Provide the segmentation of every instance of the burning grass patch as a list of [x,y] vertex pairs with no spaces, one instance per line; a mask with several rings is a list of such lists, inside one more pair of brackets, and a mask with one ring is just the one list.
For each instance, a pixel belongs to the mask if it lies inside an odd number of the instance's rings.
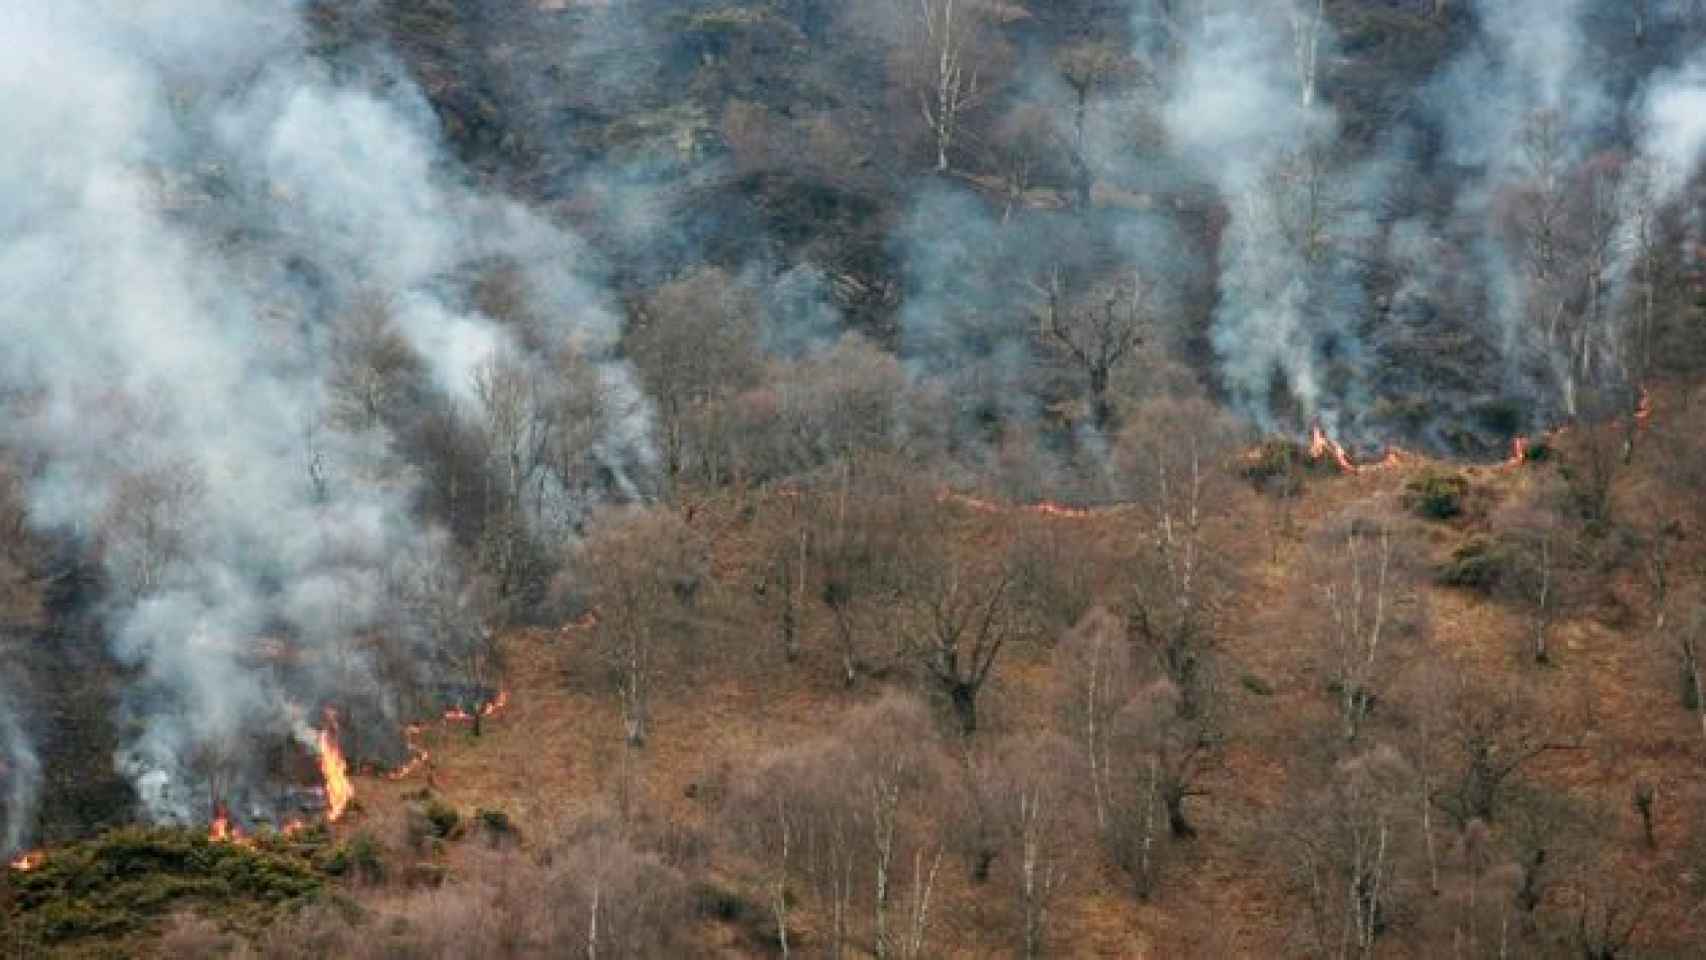
[[47,944],[61,945],[84,939],[121,937],[149,927],[163,917],[186,906],[218,909],[221,916],[240,926],[256,927],[321,895],[325,877],[314,858],[329,842],[324,830],[305,831],[292,837],[270,836],[241,844],[211,841],[199,830],[176,828],[126,828],[50,851],[39,867],[11,875],[11,923]]

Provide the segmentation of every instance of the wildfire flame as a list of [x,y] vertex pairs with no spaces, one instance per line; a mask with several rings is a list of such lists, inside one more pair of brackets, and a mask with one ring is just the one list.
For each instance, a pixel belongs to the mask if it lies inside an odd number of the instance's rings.
[[1526,462],[1529,456],[1530,442],[1526,436],[1519,435],[1512,439],[1510,455],[1505,462],[1505,466],[1512,467],[1519,466]]
[[401,780],[412,774],[428,761],[430,753],[418,744],[418,739],[423,731],[422,724],[410,724],[404,727],[405,739],[412,756],[406,764],[393,770],[386,775],[389,780]]
[[[1087,508],[1073,507],[1049,501],[1042,501],[1037,503],[1016,506],[1012,509],[1043,516],[1070,519],[1087,519],[1094,516],[1094,511]],[[952,501],[975,511],[986,513],[998,513],[1008,508],[993,501],[944,489],[937,494],[938,501]]]
[[325,725],[318,732],[319,763],[325,786],[327,802],[327,820],[335,822],[342,817],[354,795],[353,786],[348,776],[348,766],[337,739],[337,718],[335,710],[328,707],[325,712]]
[[[477,708],[478,715],[482,718],[490,717],[505,707],[509,699],[508,690],[500,690],[494,698]],[[459,705],[446,711],[443,715],[443,719],[450,722],[469,722],[475,718],[475,714],[468,712]]]
[[240,826],[232,822],[224,806],[216,806],[214,816],[209,825],[208,839],[212,842],[224,843],[229,842],[244,845],[249,845],[253,842],[245,837]]
[[1647,426],[1652,417],[1653,411],[1653,403],[1650,393],[1645,387],[1640,387],[1638,394],[1638,398],[1634,416],[1636,426],[1643,428]]
[[1327,436],[1322,428],[1318,424],[1311,427],[1311,438],[1308,452],[1311,460],[1318,461],[1330,455],[1342,472],[1354,474],[1358,472],[1358,468],[1341,444]]
[[38,868],[45,862],[46,856],[44,851],[37,850],[24,853],[9,862],[10,868],[14,870],[27,872]]

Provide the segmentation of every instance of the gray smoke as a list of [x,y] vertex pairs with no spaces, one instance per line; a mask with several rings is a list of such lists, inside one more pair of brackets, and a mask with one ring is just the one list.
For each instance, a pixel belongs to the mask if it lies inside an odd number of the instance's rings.
[[[0,384],[9,401],[0,439],[46,464],[27,486],[31,520],[44,529],[78,531],[100,546],[112,588],[105,619],[116,655],[142,678],[124,696],[130,735],[114,761],[135,783],[153,819],[199,820],[213,769],[240,780],[247,760],[228,756],[251,735],[287,732],[306,740],[319,702],[361,697],[382,714],[396,708],[359,636],[393,625],[392,558],[428,555],[437,535],[415,519],[415,482],[407,469],[377,468],[398,456],[385,430],[341,431],[330,418],[331,321],[372,290],[386,295],[398,331],[441,394],[468,410],[474,369],[514,340],[511,330],[471,308],[466,276],[480,264],[503,260],[523,275],[551,344],[574,341],[595,360],[610,417],[599,443],[616,466],[648,463],[647,409],[624,368],[608,358],[620,321],[582,272],[582,245],[511,201],[472,190],[438,148],[433,115],[413,86],[382,63],[346,81],[309,56],[298,4],[259,0],[77,1],[0,6],[0,30],[15,51],[0,66],[0,237],[0,322],[8,333]],[[302,651],[288,670],[269,655],[268,638],[285,636]]]
[[[1273,399],[1279,390],[1296,406],[1288,420],[1317,421],[1337,430],[1342,410],[1358,405],[1331,376],[1335,363],[1354,370],[1359,352],[1354,327],[1364,307],[1356,252],[1373,233],[1368,218],[1381,184],[1374,171],[1347,169],[1335,147],[1337,118],[1320,100],[1305,104],[1303,79],[1293,53],[1289,9],[1222,5],[1194,25],[1170,80],[1163,121],[1175,150],[1219,192],[1230,218],[1221,242],[1220,296],[1211,333],[1225,387],[1234,406],[1266,429],[1278,427]],[[1329,52],[1333,42],[1323,25],[1320,46]]]
[[42,777],[41,764],[17,711],[17,706],[9,689],[0,688],[0,794],[4,803],[4,833],[0,852],[10,856],[23,848],[28,840]]

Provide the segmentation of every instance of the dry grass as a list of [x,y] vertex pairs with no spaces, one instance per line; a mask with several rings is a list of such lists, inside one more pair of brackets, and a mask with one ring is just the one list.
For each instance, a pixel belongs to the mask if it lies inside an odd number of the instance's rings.
[[[1203,834],[1151,904],[1127,895],[1123,877],[1095,856],[1073,857],[1071,892],[1058,907],[1054,935],[1074,956],[1261,956],[1282,942],[1294,916],[1275,857],[1257,844],[1221,840],[1255,835],[1297,786],[1286,750],[1331,715],[1294,619],[1317,534],[1349,510],[1405,525],[1428,558],[1441,559],[1483,520],[1474,516],[1449,525],[1407,520],[1399,501],[1405,482],[1430,466],[1418,458],[1403,467],[1313,480],[1292,511],[1293,533],[1270,545],[1267,505],[1243,487],[1214,538],[1239,556],[1244,587],[1223,620],[1226,657],[1272,686],[1271,696],[1249,694],[1228,677],[1238,729],[1196,810]],[[716,829],[704,789],[765,752],[834,733],[847,708],[872,696],[874,683],[849,693],[837,681],[828,618],[808,604],[800,661],[788,666],[761,653],[716,667],[712,682],[670,684],[657,700],[651,744],[636,754],[622,749],[620,720],[598,677],[567,675],[588,637],[576,629],[520,631],[506,638],[511,702],[476,741],[463,725],[432,724],[422,741],[434,757],[429,769],[402,783],[360,780],[362,811],[347,829],[399,819],[408,792],[427,782],[465,814],[483,806],[507,811],[531,847],[557,828],[622,806],[702,832]],[[1639,626],[1609,627],[1590,608],[1557,625],[1559,663],[1535,678],[1544,711],[1559,718],[1589,710],[1592,724],[1583,749],[1547,754],[1533,765],[1532,777],[1615,810],[1612,870],[1636,878],[1669,862],[1616,839],[1636,830],[1626,794],[1636,778],[1657,784],[1660,853],[1687,838],[1699,794],[1700,731],[1657,687],[1663,655]],[[1454,670],[1495,677],[1536,670],[1521,658],[1522,614],[1508,604],[1464,590],[1426,587],[1432,622],[1431,653]],[[1006,905],[968,882],[959,864],[944,864],[935,937],[945,957],[1006,956]],[[1034,731],[1057,723],[1054,671],[1042,649],[1014,649],[987,698],[994,730]],[[781,508],[778,497],[759,493],[715,496],[697,505],[695,523],[714,545],[713,570],[737,590],[761,543],[752,514]],[[1520,470],[1469,469],[1476,496],[1492,502],[1528,496],[1539,467]],[[1010,512],[967,511],[955,533],[981,549],[998,550],[1016,529]],[[1112,511],[1091,521],[1061,518],[1108,545],[1137,543],[1146,533],[1136,511]],[[1646,929],[1655,942],[1671,942],[1693,922],[1673,884],[1664,884]],[[1638,465],[1620,488],[1619,509],[1637,512],[1655,487]],[[1638,626],[1645,617],[1641,585],[1629,578],[1610,587]],[[713,949],[732,956],[751,949],[739,936],[714,924],[704,934]],[[738,857],[721,856],[712,874],[721,883],[750,883]],[[802,937],[822,920],[802,911],[796,914]],[[465,869],[466,850],[450,850],[451,869]]]

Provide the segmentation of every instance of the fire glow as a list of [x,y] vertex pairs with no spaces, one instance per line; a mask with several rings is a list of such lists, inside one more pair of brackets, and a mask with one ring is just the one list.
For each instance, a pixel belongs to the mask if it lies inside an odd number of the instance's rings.
[[[1094,511],[1084,508],[1072,507],[1049,501],[1044,501],[1032,504],[1016,506],[1012,508],[1020,511],[1048,517],[1067,519],[1087,519],[1094,516]],[[988,513],[998,513],[1008,508],[995,502],[967,494],[944,490],[937,495],[938,501],[952,501],[977,512]]]
[[348,776],[348,766],[337,738],[338,729],[336,711],[327,707],[325,714],[325,725],[319,730],[317,738],[320,767],[325,786],[327,805],[327,821],[335,822],[343,816],[354,796],[353,786]]
[[9,863],[10,868],[17,871],[26,872],[34,870],[41,866],[45,861],[46,857],[45,852],[38,850],[25,853],[13,859]]
[[[488,718],[504,708],[508,704],[509,695],[507,690],[500,690],[495,697],[478,708],[477,713],[480,718]],[[459,705],[446,711],[443,715],[443,719],[450,722],[470,722],[475,719],[475,714],[466,711]]]
[[1408,459],[1408,455],[1396,447],[1389,447],[1381,460],[1365,464],[1357,464],[1342,445],[1328,436],[1318,424],[1311,427],[1310,441],[1307,452],[1311,461],[1318,462],[1329,457],[1343,473],[1354,474],[1370,470],[1399,467]]

